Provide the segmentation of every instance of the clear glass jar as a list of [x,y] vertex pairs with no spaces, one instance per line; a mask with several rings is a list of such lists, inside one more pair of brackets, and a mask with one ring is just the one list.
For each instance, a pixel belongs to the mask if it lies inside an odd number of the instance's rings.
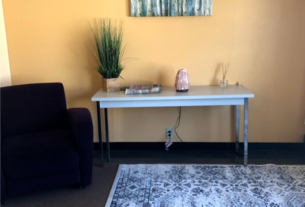
[[228,87],[228,80],[222,79],[221,79],[219,83],[220,87],[224,88]]

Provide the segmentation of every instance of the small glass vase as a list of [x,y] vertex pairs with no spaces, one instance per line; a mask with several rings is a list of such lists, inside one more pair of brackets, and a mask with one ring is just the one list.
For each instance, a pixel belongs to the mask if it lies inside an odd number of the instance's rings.
[[219,83],[220,87],[223,88],[227,88],[228,86],[228,80],[222,79],[221,79]]

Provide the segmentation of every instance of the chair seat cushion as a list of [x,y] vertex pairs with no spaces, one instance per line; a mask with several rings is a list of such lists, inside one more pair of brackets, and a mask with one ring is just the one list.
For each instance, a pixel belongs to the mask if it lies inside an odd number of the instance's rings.
[[71,132],[67,130],[55,130],[51,131],[7,137],[2,140],[2,168],[5,179],[12,180],[30,178],[40,176],[45,176],[68,171],[79,169],[79,157],[77,151],[75,140]]

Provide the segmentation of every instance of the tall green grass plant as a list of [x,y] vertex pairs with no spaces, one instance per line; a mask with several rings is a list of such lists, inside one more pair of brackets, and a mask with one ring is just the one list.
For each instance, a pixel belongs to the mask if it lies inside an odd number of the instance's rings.
[[122,46],[123,32],[123,21],[118,22],[111,19],[106,18],[104,19],[96,19],[91,27],[92,32],[94,37],[94,41],[95,45],[93,53],[97,61],[97,71],[106,79],[116,78],[121,77],[120,75],[124,67],[122,64],[122,57],[125,50],[125,46]]

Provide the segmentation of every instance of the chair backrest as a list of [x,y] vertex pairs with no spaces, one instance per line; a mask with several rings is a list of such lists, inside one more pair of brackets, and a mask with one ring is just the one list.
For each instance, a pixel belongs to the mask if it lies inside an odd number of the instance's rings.
[[3,138],[16,135],[30,133],[46,131],[56,129],[67,128],[67,112],[65,96],[63,85],[60,83],[38,83],[36,84],[31,84],[11,86],[0,88],[1,106],[1,137]]

